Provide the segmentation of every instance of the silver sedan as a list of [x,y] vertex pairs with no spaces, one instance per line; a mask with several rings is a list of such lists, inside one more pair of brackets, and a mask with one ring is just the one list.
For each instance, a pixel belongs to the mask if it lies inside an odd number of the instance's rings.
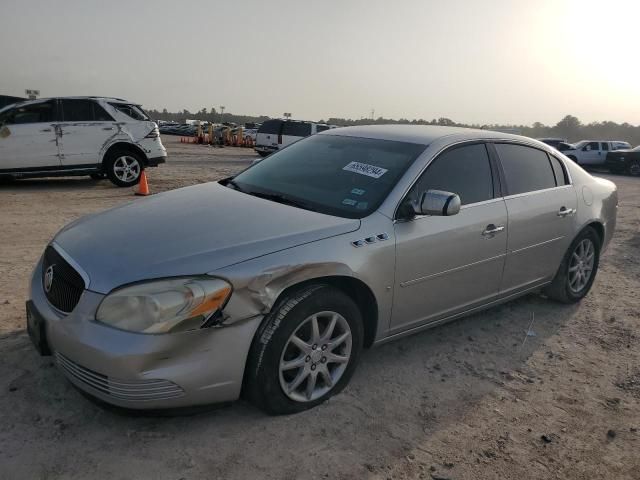
[[589,292],[597,272],[599,257],[614,233],[618,196],[614,183],[592,176],[551,147],[532,139],[482,130],[419,126],[365,126],[329,130],[291,145],[232,178],[164,193],[76,221],[58,232],[35,267],[27,306],[28,330],[40,353],[54,355],[57,365],[75,386],[98,399],[126,408],[155,409],[231,401],[243,395],[271,414],[291,413],[307,409],[342,391],[355,371],[362,349],[414,333],[536,290],[559,302],[577,302]]

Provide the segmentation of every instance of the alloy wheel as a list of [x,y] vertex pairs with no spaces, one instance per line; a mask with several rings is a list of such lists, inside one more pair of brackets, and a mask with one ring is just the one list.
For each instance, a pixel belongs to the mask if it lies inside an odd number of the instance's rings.
[[136,158],[128,155],[123,155],[116,159],[113,166],[113,171],[115,175],[120,181],[128,183],[137,179],[140,174],[141,170],[140,164]]
[[339,313],[328,311],[323,311],[310,316],[304,320],[288,339],[281,355],[279,367],[280,386],[287,397],[298,402],[310,402],[322,397],[336,385],[344,373],[349,363],[352,349],[352,334],[347,320]]
[[569,287],[573,293],[580,293],[588,284],[592,276],[595,259],[595,247],[591,239],[586,238],[578,243],[571,256],[568,272],[568,277]]
[[629,171],[630,175],[635,176],[640,176],[640,162],[638,161],[634,161],[629,167]]

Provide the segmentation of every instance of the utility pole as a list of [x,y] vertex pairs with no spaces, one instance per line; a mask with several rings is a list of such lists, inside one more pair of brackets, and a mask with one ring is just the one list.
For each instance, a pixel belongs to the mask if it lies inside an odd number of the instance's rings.
[[221,125],[223,122],[223,116],[225,108],[225,106],[220,106],[221,115],[220,120]]
[[375,118],[375,109],[372,109],[371,112],[371,120],[374,120]]

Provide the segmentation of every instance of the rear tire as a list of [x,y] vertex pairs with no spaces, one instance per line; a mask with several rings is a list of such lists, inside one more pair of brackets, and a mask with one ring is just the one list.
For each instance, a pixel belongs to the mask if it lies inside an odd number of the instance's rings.
[[111,152],[103,164],[106,171],[106,175],[113,184],[119,187],[130,187],[139,183],[144,164],[142,156],[129,150],[124,150],[118,149]]
[[632,176],[640,176],[640,162],[639,160],[635,160],[630,163],[630,164],[627,169],[628,174]]
[[353,300],[341,291],[327,285],[315,284],[293,292],[285,297],[272,311],[256,333],[249,355],[245,377],[244,395],[254,404],[268,413],[273,415],[297,413],[312,408],[338,393],[345,387],[353,374],[363,346],[363,326],[361,314]]
[[556,274],[552,283],[544,289],[544,293],[551,299],[567,304],[576,303],[586,296],[592,286],[598,269],[601,244],[597,232],[591,227],[587,227],[578,234],[569,247]]
[[260,151],[256,152],[262,157],[264,157],[268,156],[271,152],[267,152]]

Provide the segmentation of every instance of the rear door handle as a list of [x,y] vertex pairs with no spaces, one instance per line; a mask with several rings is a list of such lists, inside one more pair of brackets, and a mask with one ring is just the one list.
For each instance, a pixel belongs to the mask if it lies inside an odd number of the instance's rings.
[[496,234],[501,232],[504,231],[505,227],[501,225],[497,226],[493,224],[489,224],[486,228],[482,233],[483,236],[488,237],[492,237]]
[[558,212],[557,215],[561,217],[564,217],[572,215],[575,213],[575,209],[571,208],[567,208],[563,206]]
[[103,130],[108,131],[114,130],[113,129],[113,127],[104,127]]

